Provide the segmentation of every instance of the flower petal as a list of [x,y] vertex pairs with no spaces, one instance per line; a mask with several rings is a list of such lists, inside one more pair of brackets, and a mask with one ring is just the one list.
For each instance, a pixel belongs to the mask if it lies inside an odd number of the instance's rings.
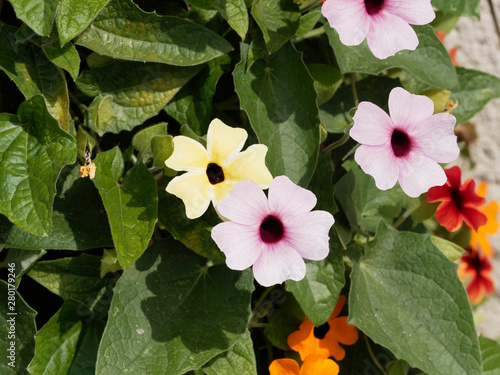
[[295,250],[287,245],[283,240],[272,245],[268,244],[262,251],[260,256],[254,264],[253,269],[254,276],[256,281],[263,286],[267,287],[272,285],[279,284],[289,279],[298,281],[304,278],[306,271],[306,267],[303,259]]
[[476,231],[478,230],[478,228],[487,223],[487,219],[486,215],[475,208],[471,207],[462,207],[460,210],[462,214],[464,220],[468,226]]
[[407,132],[407,133],[412,134],[413,128],[430,119],[434,111],[434,105],[432,100],[425,96],[412,94],[400,87],[395,87],[390,93],[388,102],[389,106],[389,112],[392,120],[396,127]]
[[381,11],[376,15],[372,17],[371,27],[367,35],[367,40],[368,46],[375,57],[379,59],[385,59],[396,54],[398,52],[405,49],[410,50],[415,50],[419,43],[418,37],[413,29],[409,24],[399,17],[391,14],[385,11]]
[[[347,316],[342,316],[329,321],[330,329],[327,333],[325,337],[329,339],[330,335],[334,336],[336,341],[345,345],[353,345],[359,339],[359,335],[357,330],[355,326],[347,323]],[[334,357],[338,360],[342,359],[340,358]]]
[[485,204],[485,199],[479,196],[475,192],[475,181],[469,177],[462,185],[460,189],[460,195],[462,200],[462,204],[469,206],[479,206]]
[[285,223],[295,216],[308,212],[313,209],[317,202],[316,196],[310,191],[294,184],[287,176],[277,176],[271,183],[268,194],[268,202],[271,213],[277,215]]
[[280,359],[276,359],[270,364],[269,369],[270,375],[299,375],[299,364],[295,360],[288,358],[282,358]]
[[453,189],[460,189],[461,185],[461,171],[460,167],[456,166],[453,167],[448,169],[444,169],[447,179],[447,184]]
[[213,199],[214,206],[221,200],[225,198],[226,198],[230,191],[234,188],[235,184],[229,183],[227,181],[223,181],[223,182],[213,185],[213,187],[215,195],[214,200]]
[[201,144],[190,138],[183,136],[177,136],[173,138],[174,150],[172,154],[165,162],[168,167],[177,171],[185,171],[201,173],[205,172],[208,164],[208,157],[207,152]]
[[426,119],[421,123],[414,127],[410,135],[414,141],[414,149],[439,163],[448,163],[458,158],[460,151],[457,142],[457,137],[454,133],[454,128],[456,120],[453,115],[446,113],[439,113]]
[[374,177],[377,188],[384,190],[391,188],[395,185],[399,175],[399,168],[390,144],[389,145],[375,146],[362,145],[356,150],[355,159],[364,172]]
[[326,358],[326,357],[330,356],[328,348],[321,346],[322,340],[315,337],[314,334],[314,329],[315,327],[311,321],[306,317],[303,322],[299,327],[299,330],[293,332],[287,337],[287,342],[291,349],[299,353],[301,359],[304,360],[310,355],[317,354],[321,355]]
[[226,256],[226,263],[229,268],[235,270],[243,270],[253,265],[262,252],[262,241],[260,240],[258,227],[242,225],[234,222],[224,222],[218,224],[212,228],[211,234],[212,238],[220,249]]
[[353,118],[354,124],[350,131],[350,136],[359,143],[373,146],[386,144],[386,143],[390,142],[394,128],[394,124],[388,114],[379,107],[372,103],[368,102],[361,102],[359,105]]
[[487,223],[479,228],[477,231],[472,230],[470,243],[472,247],[476,249],[480,248],[481,252],[488,258],[492,258],[494,251],[486,235],[492,235],[497,233],[499,226],[497,218],[498,214],[499,207],[498,202],[494,201],[490,201],[486,207],[479,208],[486,214],[487,218]]
[[227,197],[218,202],[217,209],[223,216],[232,221],[246,225],[260,225],[261,221],[269,214],[269,209],[267,200],[265,195],[261,188],[254,182],[249,180],[245,180],[237,183],[229,193]]
[[210,123],[207,135],[207,148],[210,161],[222,166],[226,159],[237,154],[243,147],[248,135],[245,129],[239,128],[233,128],[224,124],[221,120],[215,119]]
[[268,188],[273,178],[266,165],[265,158],[268,150],[267,146],[260,144],[249,146],[244,152],[238,154],[234,159],[228,159],[223,166],[223,170],[225,175],[226,181],[236,182],[247,179],[256,182],[262,188]]
[[213,190],[205,174],[193,174],[188,172],[171,180],[166,188],[167,192],[174,195],[183,200],[186,211],[186,216],[191,219],[198,218],[206,211],[213,196]]
[[400,175],[398,179],[401,187],[406,194],[411,197],[417,197],[426,192],[433,186],[442,186],[446,181],[446,177],[445,173],[438,163],[422,155],[410,152],[407,156],[398,158],[398,162],[400,167]]
[[447,201],[440,204],[437,209],[435,216],[437,221],[450,232],[456,231],[460,228],[462,224],[463,218],[453,201]]
[[331,27],[336,29],[339,35],[341,42],[345,45],[351,46],[360,44],[367,36],[370,26],[370,18],[365,7],[364,0],[353,0],[349,1],[341,0],[327,0],[322,7],[322,13],[329,23]]
[[339,365],[334,361],[328,358],[324,358],[323,356],[319,355],[310,355],[305,358],[300,371],[300,375],[322,375],[320,374],[337,375],[339,372]]
[[408,23],[416,25],[424,25],[429,23],[436,17],[431,4],[431,0],[384,0],[384,9],[393,14],[399,17]]
[[451,189],[448,184],[446,184],[442,186],[436,186],[429,189],[426,194],[426,200],[430,203],[440,201],[451,201],[452,199],[452,194]]
[[296,216],[287,222],[285,231],[286,241],[292,247],[296,249],[300,256],[306,259],[317,260],[322,260],[329,254],[329,237],[328,233],[334,222],[333,216],[329,212],[317,210]]
[[339,296],[333,311],[329,319],[327,320],[332,320],[336,318],[341,312],[345,303],[346,299],[346,297],[345,295],[341,295]]

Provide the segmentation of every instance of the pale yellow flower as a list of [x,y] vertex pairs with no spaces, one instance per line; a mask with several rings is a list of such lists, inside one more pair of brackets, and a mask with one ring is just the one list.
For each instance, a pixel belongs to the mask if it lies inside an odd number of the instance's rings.
[[184,136],[174,136],[174,153],[164,162],[168,167],[177,171],[185,171],[188,172],[171,180],[167,186],[166,191],[182,199],[186,209],[186,216],[191,219],[199,217],[206,211],[211,200],[216,207],[217,202],[226,197],[228,193],[236,183],[242,180],[251,180],[255,182],[262,188],[268,188],[273,178],[265,163],[265,158],[267,151],[267,146],[260,144],[250,146],[244,152],[240,152],[248,136],[247,132],[241,128],[233,128],[226,125],[219,119],[214,119],[209,125],[206,150],[199,142]]

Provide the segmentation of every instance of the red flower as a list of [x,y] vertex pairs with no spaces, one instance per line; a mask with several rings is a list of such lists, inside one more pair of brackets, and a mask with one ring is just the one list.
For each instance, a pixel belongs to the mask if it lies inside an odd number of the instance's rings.
[[476,207],[483,205],[486,200],[475,193],[475,183],[473,179],[468,179],[461,185],[461,169],[456,166],[449,169],[444,169],[448,179],[445,185],[430,188],[427,193],[427,202],[431,202],[442,201],[436,212],[436,220],[450,232],[458,230],[461,227],[463,219],[468,226],[477,231],[480,226],[486,224],[487,218],[485,214],[479,211]]
[[492,265],[485,256],[469,248],[465,252],[461,259],[461,264],[458,271],[459,276],[466,285],[467,293],[472,304],[480,303],[484,296],[489,296],[494,292],[495,288],[492,280],[490,274],[493,269]]

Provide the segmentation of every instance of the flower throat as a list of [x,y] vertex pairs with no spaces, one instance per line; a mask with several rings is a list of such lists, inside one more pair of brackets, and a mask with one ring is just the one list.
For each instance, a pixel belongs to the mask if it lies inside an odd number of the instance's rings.
[[284,231],[283,226],[280,220],[273,216],[269,214],[262,222],[260,226],[260,235],[263,242],[268,243],[274,243],[279,241],[283,236]]
[[215,185],[224,181],[225,178],[224,173],[221,167],[215,163],[209,163],[207,167],[206,172],[210,184]]
[[378,13],[382,10],[384,2],[384,0],[364,0],[366,10],[369,15],[374,15]]
[[406,133],[396,129],[393,132],[391,138],[391,144],[393,152],[396,157],[402,157],[406,155],[410,151],[411,147],[411,141]]

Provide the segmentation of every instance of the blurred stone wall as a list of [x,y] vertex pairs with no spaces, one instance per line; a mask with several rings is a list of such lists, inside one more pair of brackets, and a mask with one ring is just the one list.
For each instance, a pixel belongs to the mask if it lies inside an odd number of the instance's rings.
[[[464,17],[460,18],[454,30],[446,37],[445,44],[447,48],[457,47],[456,61],[463,67],[482,71],[500,77],[500,37],[497,33],[488,0],[481,0],[481,17],[480,21],[469,19]],[[489,181],[487,200],[495,200],[500,202],[500,99],[493,99],[481,112],[470,120],[476,125],[478,137],[477,141],[471,145],[471,155],[476,164],[475,168],[467,171],[468,161],[459,163],[463,170],[463,178],[471,177],[478,181]],[[489,338],[500,339],[500,235],[497,235],[490,240],[496,252],[493,263],[494,271],[494,280],[497,289],[492,297],[485,303],[478,307],[475,317],[479,333]],[[493,0],[495,12],[500,22],[500,0]]]

